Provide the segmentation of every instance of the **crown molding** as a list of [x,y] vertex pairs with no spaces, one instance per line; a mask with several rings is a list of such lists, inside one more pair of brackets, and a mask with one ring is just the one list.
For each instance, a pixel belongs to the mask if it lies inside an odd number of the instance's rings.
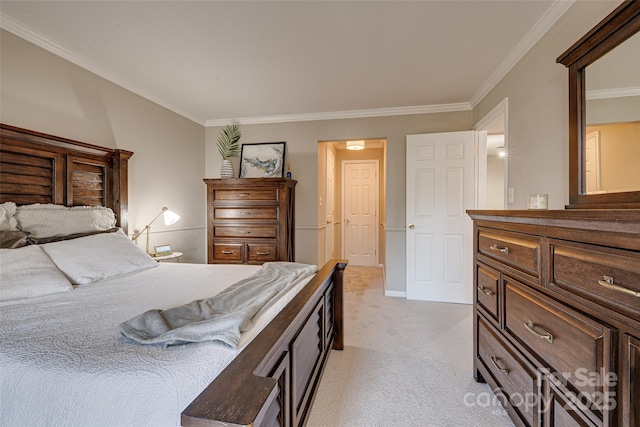
[[222,126],[229,123],[231,120],[235,120],[244,125],[255,124],[264,124],[290,122],[311,121],[361,118],[391,116],[435,113],[464,111],[468,111],[472,109],[469,103],[460,103],[404,107],[373,109],[345,111],[285,115],[256,117],[249,117],[230,119],[223,119],[207,120],[205,126],[209,127]]
[[135,85],[118,76],[110,70],[105,67],[98,65],[75,53],[65,47],[50,40],[45,36],[26,26],[20,22],[0,12],[0,28],[12,33],[17,36],[45,50],[103,78],[150,101],[199,124],[204,126],[205,120],[190,113],[182,108],[151,95]]
[[586,99],[589,100],[601,99],[616,98],[627,97],[640,96],[640,87],[632,87],[628,88],[624,88],[610,89],[600,90],[586,91]]
[[469,102],[472,108],[475,108],[482,100],[506,75],[557,21],[573,4],[577,0],[555,0],[552,5],[518,44],[474,95]]

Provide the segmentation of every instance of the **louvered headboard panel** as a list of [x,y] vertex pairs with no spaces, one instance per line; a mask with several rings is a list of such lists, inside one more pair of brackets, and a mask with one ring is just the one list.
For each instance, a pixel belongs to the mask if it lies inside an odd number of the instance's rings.
[[67,206],[98,205],[110,207],[116,214],[119,226],[127,232],[128,189],[128,160],[133,153],[125,150],[106,148],[6,125],[0,124],[0,202],[12,201],[18,204],[45,203],[53,203]]

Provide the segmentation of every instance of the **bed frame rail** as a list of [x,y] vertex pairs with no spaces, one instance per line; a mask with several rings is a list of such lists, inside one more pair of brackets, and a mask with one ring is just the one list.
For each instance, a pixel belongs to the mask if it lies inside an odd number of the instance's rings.
[[196,399],[182,413],[181,420],[183,427],[226,426],[265,426],[296,427],[305,424],[331,349],[343,350],[343,273],[348,261],[334,259],[329,261],[303,289]]

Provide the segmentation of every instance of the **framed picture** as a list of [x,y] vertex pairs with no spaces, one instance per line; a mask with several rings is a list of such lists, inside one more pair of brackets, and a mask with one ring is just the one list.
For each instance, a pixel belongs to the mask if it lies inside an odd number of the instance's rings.
[[285,142],[273,142],[268,143],[242,144],[240,163],[240,178],[284,177]]
[[156,256],[170,255],[172,252],[170,245],[166,244],[168,245],[162,245],[154,246]]

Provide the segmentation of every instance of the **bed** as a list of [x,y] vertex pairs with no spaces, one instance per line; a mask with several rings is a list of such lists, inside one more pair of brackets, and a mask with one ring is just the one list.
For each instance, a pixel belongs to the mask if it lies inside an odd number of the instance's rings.
[[[129,342],[118,332],[118,324],[150,308],[168,308],[213,295],[229,285],[255,273],[259,266],[164,264],[78,286],[69,291],[0,303],[2,343],[2,403],[0,419],[3,425],[31,424],[94,425],[152,425],[156,426],[261,425],[302,426],[309,412],[330,350],[343,348],[343,272],[347,262],[343,260],[331,260],[314,275],[282,293],[282,298],[261,310],[253,320],[254,326],[240,337],[237,348],[209,342],[171,347],[145,346]],[[67,206],[105,206],[113,211],[119,228],[127,232],[127,169],[131,151],[105,148],[5,125],[0,125],[0,203],[12,201],[20,205],[43,203]],[[108,230],[98,236],[81,237],[64,243],[94,239],[116,239],[119,231]],[[42,250],[49,245],[59,248],[59,243],[43,243]]]

